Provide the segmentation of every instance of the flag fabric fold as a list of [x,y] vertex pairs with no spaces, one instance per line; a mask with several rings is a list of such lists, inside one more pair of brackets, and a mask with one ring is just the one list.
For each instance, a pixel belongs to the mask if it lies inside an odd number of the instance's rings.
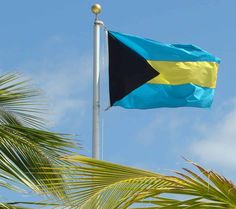
[[163,107],[180,107],[184,106],[195,107],[210,107],[212,103],[216,84],[218,67],[220,59],[194,45],[172,44],[163,43],[135,36],[109,31],[108,34],[109,58],[109,82],[110,100],[111,106],[120,106],[125,108],[138,109],[145,109]]

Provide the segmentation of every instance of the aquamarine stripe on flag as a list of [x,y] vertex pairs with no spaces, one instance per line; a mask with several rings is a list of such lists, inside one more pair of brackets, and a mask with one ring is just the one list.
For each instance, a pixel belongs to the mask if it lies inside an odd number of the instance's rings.
[[111,34],[127,46],[142,56],[147,60],[166,61],[202,61],[215,62],[220,63],[220,59],[214,56],[200,48],[194,45],[182,44],[172,44],[164,43],[148,39],[138,37],[133,35],[123,34],[115,32],[109,31],[110,35]]
[[180,107],[184,106],[189,107],[199,107],[206,108],[211,106],[213,99],[215,89],[202,87],[192,84],[175,85],[153,84],[144,84],[138,88],[133,91],[122,99],[114,103],[113,106],[121,106],[125,108],[132,109],[134,108],[139,109],[145,109],[161,107]]

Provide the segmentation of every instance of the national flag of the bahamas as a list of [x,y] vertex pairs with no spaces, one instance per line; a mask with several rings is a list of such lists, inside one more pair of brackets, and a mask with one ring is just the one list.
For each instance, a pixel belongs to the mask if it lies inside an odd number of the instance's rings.
[[110,102],[112,106],[120,106],[127,108],[145,109],[163,107],[180,107],[184,106],[195,107],[210,107],[212,103],[216,85],[218,66],[221,60],[198,47],[193,45],[173,44],[163,43],[130,35],[108,31],[109,55],[109,76]]

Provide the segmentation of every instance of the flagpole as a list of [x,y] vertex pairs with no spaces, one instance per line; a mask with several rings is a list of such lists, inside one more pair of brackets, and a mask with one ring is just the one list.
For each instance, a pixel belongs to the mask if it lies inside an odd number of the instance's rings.
[[95,14],[94,29],[94,41],[93,56],[93,113],[92,140],[92,157],[96,159],[100,159],[100,29],[103,24],[103,22],[98,19],[98,15],[101,11],[101,7],[99,4],[95,4],[91,7],[91,11]]

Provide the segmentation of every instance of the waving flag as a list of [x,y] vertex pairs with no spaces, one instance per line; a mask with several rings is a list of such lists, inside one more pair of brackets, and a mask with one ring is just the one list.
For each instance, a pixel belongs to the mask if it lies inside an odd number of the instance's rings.
[[126,108],[145,109],[163,107],[180,107],[184,106],[197,107],[210,107],[212,103],[216,85],[218,66],[221,60],[198,47],[193,45],[173,44],[163,43],[130,35],[108,31],[109,55],[109,77],[110,99],[111,106],[120,106]]

